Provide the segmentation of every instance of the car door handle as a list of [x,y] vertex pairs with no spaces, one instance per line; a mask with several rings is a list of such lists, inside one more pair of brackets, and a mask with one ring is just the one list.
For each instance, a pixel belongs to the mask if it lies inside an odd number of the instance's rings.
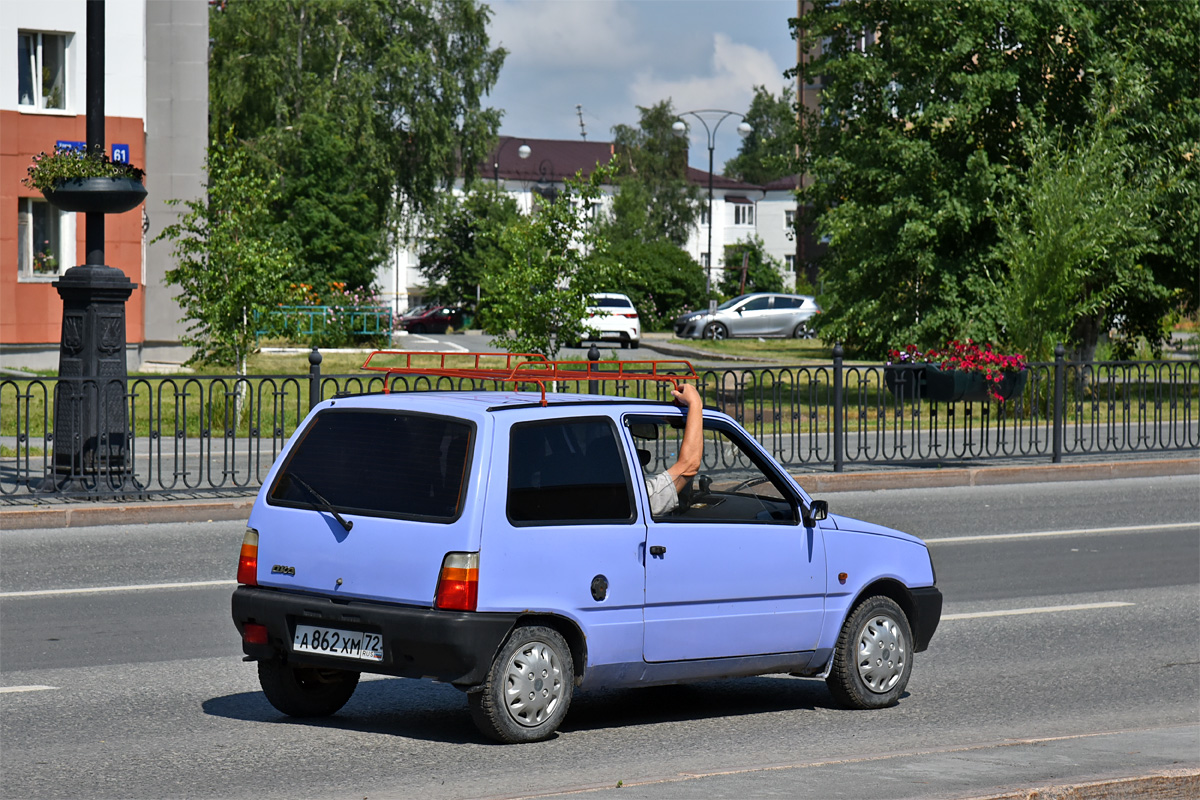
[[650,555],[656,557],[660,557],[664,555],[666,551],[666,547],[664,546],[655,545],[649,548]]

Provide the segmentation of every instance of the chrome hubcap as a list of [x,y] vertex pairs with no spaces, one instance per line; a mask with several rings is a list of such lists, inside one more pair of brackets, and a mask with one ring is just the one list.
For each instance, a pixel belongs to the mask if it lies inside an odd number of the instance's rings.
[[895,686],[904,672],[907,656],[906,643],[896,622],[888,616],[879,615],[869,619],[862,628],[858,637],[858,651],[857,666],[859,675],[869,690],[875,693],[886,693]]
[[563,678],[557,656],[553,649],[544,642],[536,641],[525,644],[511,659],[507,666],[505,684],[505,702],[509,714],[518,724],[528,727],[534,727],[543,723],[553,714],[563,697]]

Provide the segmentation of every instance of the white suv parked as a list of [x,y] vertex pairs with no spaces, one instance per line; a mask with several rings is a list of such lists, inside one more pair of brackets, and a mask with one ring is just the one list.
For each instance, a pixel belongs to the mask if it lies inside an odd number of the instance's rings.
[[640,344],[640,322],[637,310],[628,296],[618,293],[598,293],[589,296],[588,318],[584,320],[585,329],[590,329],[591,335],[585,330],[583,342],[600,341],[620,341],[622,348],[638,348]]

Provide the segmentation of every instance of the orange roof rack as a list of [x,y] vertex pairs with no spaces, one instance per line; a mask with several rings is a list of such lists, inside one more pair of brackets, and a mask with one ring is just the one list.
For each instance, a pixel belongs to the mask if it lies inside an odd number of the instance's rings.
[[[546,383],[567,380],[654,381],[671,383],[677,391],[682,380],[699,380],[691,363],[683,360],[614,361],[551,361],[538,354],[479,353],[439,353],[381,350],[370,353],[361,368],[386,373],[389,379],[392,375],[427,375],[455,378],[464,378],[521,384],[530,383],[540,386],[543,406],[547,405]],[[403,365],[371,364],[376,356],[403,357]],[[426,359],[437,356],[437,364],[414,365],[414,355]],[[384,394],[391,392],[385,377]]]

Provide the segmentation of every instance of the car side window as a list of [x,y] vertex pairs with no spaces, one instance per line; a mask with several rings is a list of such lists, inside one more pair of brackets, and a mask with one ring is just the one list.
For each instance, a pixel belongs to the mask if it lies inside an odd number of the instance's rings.
[[750,311],[765,310],[769,307],[770,301],[769,295],[752,299],[742,306],[741,311]]
[[627,465],[614,423],[609,418],[576,418],[514,424],[511,430],[510,440],[507,514],[514,525],[608,523],[630,523],[635,519],[633,493]]
[[801,308],[804,302],[802,298],[786,297],[775,297],[775,308],[786,309]]
[[[799,522],[799,508],[793,494],[783,480],[751,446],[749,442],[722,421],[705,419],[703,436],[704,450],[700,472],[677,494],[677,502],[652,518],[660,522],[695,522],[777,524],[793,525]],[[675,464],[683,435],[683,417],[674,415],[656,417],[639,415],[625,420],[636,444],[647,487],[653,486],[654,478]]]

